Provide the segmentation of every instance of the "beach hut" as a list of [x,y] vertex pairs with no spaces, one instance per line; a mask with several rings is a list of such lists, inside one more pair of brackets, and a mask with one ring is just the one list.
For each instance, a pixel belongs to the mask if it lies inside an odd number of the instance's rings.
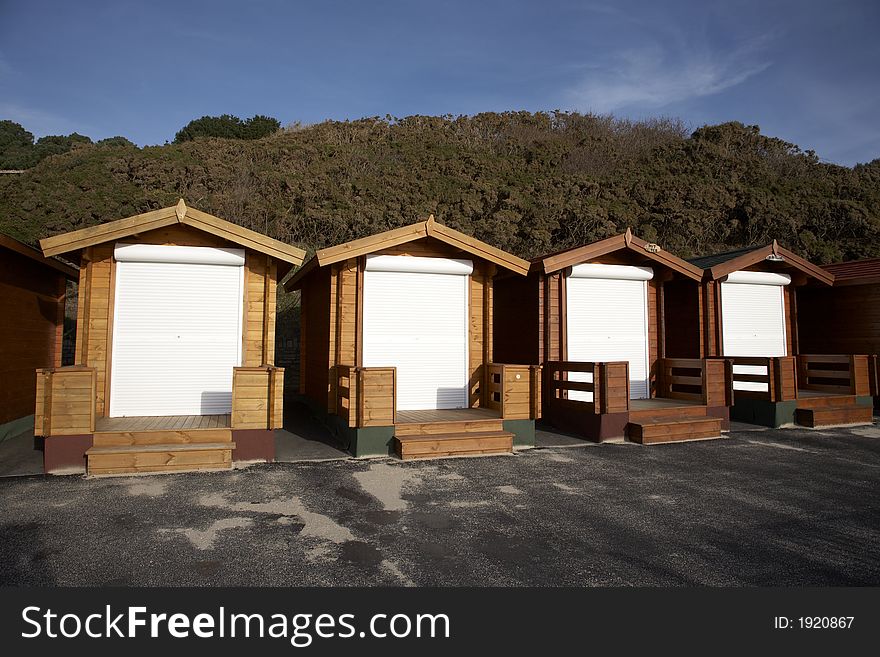
[[813,354],[865,354],[869,356],[870,391],[874,398],[875,408],[880,408],[880,394],[878,390],[880,342],[880,258],[874,258],[826,265],[822,268],[835,275],[833,287],[806,287],[798,289],[799,329],[799,340],[802,351]]
[[553,426],[598,441],[627,438],[645,444],[718,437],[728,422],[729,373],[723,360],[710,361],[701,357],[699,338],[702,270],[663,250],[659,245],[641,240],[628,230],[621,235],[533,259],[528,278],[505,277],[496,283],[495,305],[496,357],[506,362],[543,365],[543,419]]
[[528,270],[528,262],[436,222],[432,215],[427,220],[318,251],[284,286],[288,291],[299,290],[301,296],[300,397],[333,428],[355,456],[396,454],[402,458],[510,452],[514,446],[528,446],[534,443],[534,420],[538,412],[538,368],[507,365],[493,358],[492,286],[498,271],[522,277]]
[[[802,306],[813,289],[829,290],[834,282],[834,274],[779,246],[775,240],[771,244],[698,258],[690,261],[705,270],[703,287],[705,320],[703,324],[703,339],[706,355],[730,359],[733,364],[734,403],[731,410],[731,418],[772,426],[795,423],[810,427],[871,422],[868,356],[847,351],[835,353],[806,351],[801,342],[802,312],[826,314],[819,306],[809,311]],[[828,335],[834,334],[833,324],[826,324]]]
[[67,281],[77,281],[78,275],[77,269],[54,258],[46,258],[37,250],[5,235],[0,235],[0,306],[2,313],[0,324],[0,424],[0,441],[24,433],[32,428],[35,403],[35,369],[40,368],[60,367],[62,363],[62,349]]
[[55,472],[86,469],[91,474],[106,474],[230,468],[232,461],[272,460],[274,453],[273,429],[280,426],[282,417],[283,372],[274,367],[275,282],[303,260],[304,251],[192,208],[181,201],[174,206],[44,239],[40,242],[45,256],[64,254],[80,261],[75,366],[38,369],[36,384],[35,434],[45,436],[45,470]]

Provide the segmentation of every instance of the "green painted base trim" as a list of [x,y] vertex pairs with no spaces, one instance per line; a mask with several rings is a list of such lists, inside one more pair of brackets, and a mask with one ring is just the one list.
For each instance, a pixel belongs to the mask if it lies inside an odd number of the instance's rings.
[[503,430],[514,434],[513,443],[514,448],[526,448],[535,446],[535,424],[534,420],[528,419],[521,419],[517,420],[503,420]]
[[737,421],[775,428],[788,424],[794,423],[794,417],[797,404],[796,400],[777,402],[772,402],[764,400],[741,398],[730,408],[730,417],[731,421]]
[[354,433],[349,451],[356,457],[385,456],[392,456],[396,455],[394,447],[394,426],[379,426],[377,427],[367,427],[349,430]]
[[356,457],[386,456],[395,455],[393,438],[394,426],[386,426],[355,428],[350,427],[340,416],[324,414],[317,417],[322,418],[325,425],[339,438],[341,443],[346,446],[347,451]]
[[0,425],[0,442],[4,441],[22,434],[33,430],[34,426],[34,415],[28,415],[5,423]]
[[874,398],[871,396],[856,396],[856,404],[861,406],[865,406],[872,407],[874,404]]

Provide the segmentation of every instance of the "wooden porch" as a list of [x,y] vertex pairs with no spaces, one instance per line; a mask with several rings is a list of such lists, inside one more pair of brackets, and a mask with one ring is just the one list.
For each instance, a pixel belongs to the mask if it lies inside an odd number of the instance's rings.
[[628,362],[553,362],[546,365],[544,416],[552,425],[579,433],[592,440],[600,441],[624,437],[641,444],[653,444],[719,438],[725,424],[727,407],[730,402],[730,366],[722,360],[661,358],[658,362],[656,396],[648,399],[630,399],[629,372]]
[[355,367],[346,365],[336,366],[336,412],[354,429],[374,426],[393,427],[395,451],[400,458],[408,459],[463,455],[486,455],[512,452],[514,434],[504,430],[504,420],[535,420],[540,414],[540,367],[491,363],[475,387],[476,405],[470,408],[450,409],[397,410],[397,382],[396,369],[392,367]]
[[191,470],[231,469],[234,449],[233,430],[268,430],[281,427],[283,384],[283,370],[270,366],[233,368],[232,413],[211,415],[120,417],[95,416],[96,368],[78,366],[39,370],[37,380],[37,405],[35,419],[35,434],[49,438],[91,437],[91,446],[85,452],[88,475],[104,475]]
[[868,397],[872,394],[871,357],[864,355],[797,355],[799,356],[764,358],[732,358],[734,394],[736,398],[753,399],[771,403],[795,402],[794,421],[801,426],[814,427],[872,423],[873,406],[859,403],[859,397]]

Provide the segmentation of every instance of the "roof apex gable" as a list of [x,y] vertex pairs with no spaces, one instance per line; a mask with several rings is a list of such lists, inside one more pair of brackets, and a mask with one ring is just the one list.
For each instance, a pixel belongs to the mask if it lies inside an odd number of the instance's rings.
[[293,265],[301,264],[305,255],[303,250],[280,241],[187,206],[181,197],[177,205],[43,239],[39,242],[46,257],[68,252],[103,243],[117,240],[136,234],[180,223],[218,236],[229,241],[266,254]]

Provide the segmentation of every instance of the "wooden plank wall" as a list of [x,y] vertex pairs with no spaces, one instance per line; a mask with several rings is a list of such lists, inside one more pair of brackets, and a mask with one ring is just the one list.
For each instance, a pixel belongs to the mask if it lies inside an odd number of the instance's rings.
[[335,331],[331,316],[335,314],[335,300],[332,295],[333,285],[330,268],[326,267],[315,270],[306,278],[301,290],[301,364],[303,373],[300,380],[301,392],[321,409],[328,410],[328,396],[331,365],[330,345],[336,341],[332,338]]
[[703,337],[704,349],[703,357],[721,356],[722,348],[720,334],[720,308],[718,303],[719,291],[719,284],[713,280],[702,284],[703,294],[703,325],[704,333]]
[[658,388],[658,381],[660,365],[658,361],[661,350],[659,342],[660,338],[659,323],[659,299],[661,283],[655,280],[647,281],[648,341],[649,384],[650,396],[655,398]]
[[850,285],[831,288],[803,287],[797,288],[797,302],[800,351],[807,354],[880,354],[880,283],[861,285]]
[[694,281],[682,279],[665,282],[663,296],[665,325],[665,356],[671,358],[701,358],[701,348],[700,286]]
[[396,369],[392,367],[377,367],[375,368],[358,368],[357,373],[357,388],[356,401],[358,426],[362,427],[377,426],[389,426],[394,424],[396,420]]
[[56,270],[10,250],[2,249],[0,253],[0,306],[2,313],[0,326],[0,424],[34,414],[36,369],[60,366],[66,279]]
[[501,363],[520,364],[539,364],[543,331],[540,307],[541,298],[539,292],[541,275],[533,273],[528,276],[507,276],[495,280],[494,285],[493,322],[494,326],[493,343],[494,360]]
[[36,394],[34,434],[39,436],[78,435],[93,433],[95,429],[95,407],[93,403],[96,392],[96,373],[94,368],[80,367],[68,368],[45,368],[37,370],[35,390]]
[[[100,416],[105,415],[109,408],[110,383],[107,377],[112,365],[112,335],[115,277],[114,242],[90,247],[84,252],[84,264],[80,272],[79,298],[77,323],[76,364],[95,368],[96,376],[95,411]],[[266,255],[246,250],[245,292],[243,296],[243,348],[242,361],[245,366],[257,366],[274,363],[274,344],[276,304],[277,267]],[[239,247],[213,235],[185,226],[177,225],[147,232],[120,241],[126,243],[162,244],[203,247]]]
[[242,367],[234,368],[232,402],[231,428],[235,430],[244,429],[272,429],[281,428],[283,420],[283,393],[284,369],[270,366]]
[[790,285],[783,288],[784,312],[785,335],[786,345],[786,355],[789,356],[795,355],[793,347],[796,328],[794,321],[794,317],[792,309],[791,296],[794,288]]
[[563,342],[564,328],[564,321],[561,316],[561,311],[563,304],[564,286],[561,271],[541,277],[541,294],[543,301],[541,305],[541,339],[540,343],[541,351],[541,362],[566,360],[566,350]]
[[270,257],[261,253],[246,251],[245,264],[245,290],[244,303],[245,311],[243,327],[243,365],[250,367],[273,364],[275,351],[275,325],[277,305],[277,265]]

